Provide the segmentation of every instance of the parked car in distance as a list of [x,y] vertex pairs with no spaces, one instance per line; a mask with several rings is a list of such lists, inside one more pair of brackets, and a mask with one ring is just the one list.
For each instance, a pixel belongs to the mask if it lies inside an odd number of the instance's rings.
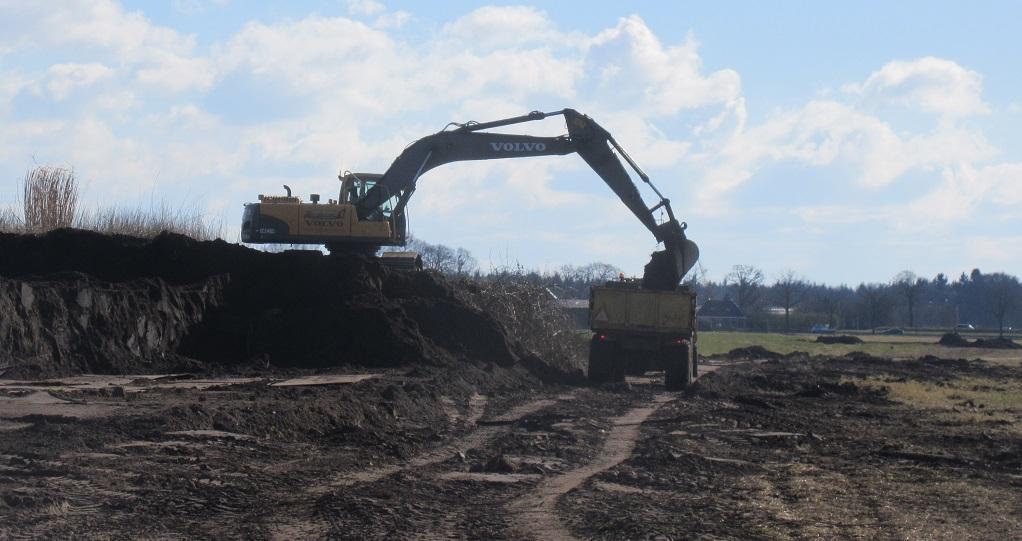
[[891,328],[880,328],[876,329],[875,333],[881,335],[905,335],[904,330],[900,328],[893,327]]
[[831,334],[835,333],[835,329],[830,328],[829,324],[815,324],[811,326],[810,331],[811,333],[822,334]]
[[970,331],[975,330],[975,327],[971,324],[964,323],[960,323],[955,326],[955,330],[958,331],[965,330]]

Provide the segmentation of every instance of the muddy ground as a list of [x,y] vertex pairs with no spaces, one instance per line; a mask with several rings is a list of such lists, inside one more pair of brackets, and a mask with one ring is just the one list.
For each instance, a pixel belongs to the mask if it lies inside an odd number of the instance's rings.
[[685,393],[667,393],[658,373],[632,379],[629,383],[589,388],[580,376],[577,334],[560,328],[538,296],[515,284],[457,284],[427,273],[396,272],[361,257],[329,258],[306,252],[267,254],[232,245],[163,234],[152,241],[62,229],[40,236],[0,234],[0,457],[0,539],[844,539],[1011,539],[1022,530],[1022,412],[1002,407],[989,419],[970,398],[970,422],[896,401],[883,382],[1019,381],[1022,369],[962,360],[893,361],[860,355],[812,359],[749,347],[703,365],[705,375]]
[[855,385],[861,376],[940,381],[958,377],[1019,378],[1022,370],[974,361],[940,360],[894,361],[855,356],[832,359],[720,360],[703,366],[710,372],[686,393],[666,393],[657,374],[602,388],[522,384],[523,379],[497,371],[452,375],[443,368],[383,369],[367,379],[318,377],[279,385],[285,376],[251,374],[245,379],[188,377],[99,379],[67,378],[58,382],[3,382],[0,405],[0,538],[296,539],[301,538],[381,539],[1017,539],[1022,528],[1022,441],[1017,432],[982,423],[959,424],[890,400],[881,388]]

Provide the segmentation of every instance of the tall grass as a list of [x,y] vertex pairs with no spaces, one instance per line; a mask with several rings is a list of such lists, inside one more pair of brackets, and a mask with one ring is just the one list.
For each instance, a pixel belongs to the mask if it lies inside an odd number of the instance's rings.
[[43,232],[62,227],[68,227],[73,224],[78,201],[78,188],[73,170],[67,168],[50,166],[40,166],[32,169],[26,173],[23,184],[23,227],[28,232]]
[[20,232],[24,230],[24,225],[20,216],[15,212],[13,208],[7,207],[2,207],[0,210],[0,232]]
[[175,208],[162,201],[150,205],[149,209],[127,208],[104,208],[82,212],[75,221],[74,227],[110,234],[120,234],[145,238],[151,238],[163,232],[170,232],[184,235],[201,240],[210,240],[222,237],[222,223],[217,220],[210,220],[202,213],[195,209]]
[[22,188],[22,217],[18,215],[12,207],[0,208],[0,231],[22,233],[41,233],[63,227],[72,227],[110,234],[120,234],[146,238],[151,238],[163,232],[177,233],[201,240],[210,240],[222,237],[223,225],[219,220],[211,220],[203,213],[194,208],[174,207],[162,201],[150,203],[149,208],[125,208],[111,207],[92,209],[81,209],[78,202],[79,194],[76,178],[72,169],[52,166],[40,166],[32,169],[25,175]]

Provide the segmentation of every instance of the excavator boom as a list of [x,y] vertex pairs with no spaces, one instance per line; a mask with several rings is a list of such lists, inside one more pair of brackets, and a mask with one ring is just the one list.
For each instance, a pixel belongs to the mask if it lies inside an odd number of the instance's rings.
[[[460,161],[578,154],[599,176],[664,247],[663,251],[655,252],[646,266],[642,286],[648,289],[674,290],[698,258],[698,247],[685,236],[685,224],[676,220],[669,200],[660,193],[647,176],[604,128],[587,116],[572,109],[550,112],[535,111],[526,115],[482,123],[452,124],[440,132],[421,138],[407,147],[382,175],[349,174],[342,176],[342,193],[337,201],[331,200],[325,205],[316,205],[317,195],[310,206],[289,195],[285,198],[260,196],[260,203],[247,205],[242,228],[242,239],[247,242],[325,243],[333,251],[374,252],[379,245],[399,245],[404,243],[406,226],[405,208],[422,174],[443,164]],[[541,120],[552,116],[564,116],[568,131],[567,135],[547,137],[497,133],[484,130]],[[619,156],[623,158],[632,169],[659,197],[658,204],[647,206]],[[656,215],[660,209],[668,216],[666,221],[658,223]]]
[[[664,197],[643,172],[605,129],[589,117],[571,109],[546,113],[535,111],[527,115],[489,122],[461,124],[452,130],[445,130],[418,140],[405,149],[370,190],[354,204],[360,218],[372,218],[384,202],[396,198],[400,209],[406,204],[420,176],[435,167],[456,161],[497,159],[557,155],[576,153],[594,170],[658,241],[665,244],[664,252],[656,252],[644,271],[643,288],[673,291],[698,258],[698,247],[684,235],[685,224],[677,221],[668,199]],[[539,120],[562,114],[568,128],[568,135],[559,137],[539,137],[488,132],[484,130]],[[622,156],[640,178],[653,189],[661,200],[651,208],[647,206],[617,154]],[[659,225],[654,214],[663,208],[669,219]]]

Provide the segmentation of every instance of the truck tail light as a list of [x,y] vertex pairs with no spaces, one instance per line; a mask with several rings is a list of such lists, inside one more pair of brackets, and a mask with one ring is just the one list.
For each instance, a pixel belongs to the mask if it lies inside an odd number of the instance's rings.
[[599,341],[605,341],[606,339],[606,335],[602,334],[598,334],[597,337]]

